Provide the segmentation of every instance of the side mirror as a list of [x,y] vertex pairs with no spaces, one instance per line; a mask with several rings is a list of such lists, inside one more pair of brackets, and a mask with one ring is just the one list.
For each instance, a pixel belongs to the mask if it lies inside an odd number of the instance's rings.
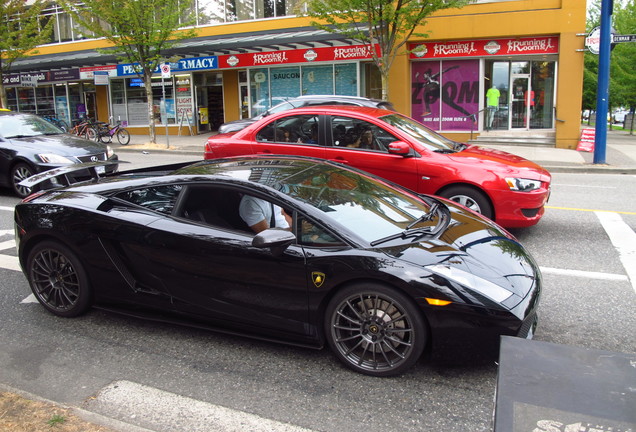
[[406,156],[410,155],[411,148],[406,142],[400,141],[395,141],[388,144],[388,152],[391,154]]
[[265,248],[270,247],[272,254],[277,256],[282,254],[290,245],[296,241],[295,235],[289,231],[278,228],[270,228],[257,234],[252,241],[252,246],[259,248]]

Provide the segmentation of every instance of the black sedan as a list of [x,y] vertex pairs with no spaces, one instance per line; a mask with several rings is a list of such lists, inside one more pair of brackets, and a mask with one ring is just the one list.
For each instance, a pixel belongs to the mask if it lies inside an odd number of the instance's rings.
[[[35,174],[54,168],[77,163],[96,161],[110,161],[111,163],[100,167],[107,172],[117,171],[118,165],[118,158],[109,146],[64,133],[61,129],[40,117],[32,114],[9,112],[0,112],[0,186],[9,187],[17,196],[26,197],[31,192],[28,188],[18,185],[21,181]],[[88,171],[81,171],[73,173],[79,178],[88,177]]]
[[[65,317],[78,316],[94,306],[147,318],[181,322],[259,338],[318,348],[328,344],[345,365],[361,373],[377,376],[397,375],[414,365],[426,348],[441,349],[496,346],[501,335],[532,337],[536,325],[541,279],[538,267],[523,246],[498,225],[450,201],[414,193],[357,170],[313,158],[251,156],[136,170],[35,193],[14,208],[19,260],[37,300],[52,313]],[[286,215],[291,224],[288,228],[268,228],[256,234],[246,225],[240,212],[243,200],[256,198]],[[27,181],[27,187],[72,169],[68,167]]]

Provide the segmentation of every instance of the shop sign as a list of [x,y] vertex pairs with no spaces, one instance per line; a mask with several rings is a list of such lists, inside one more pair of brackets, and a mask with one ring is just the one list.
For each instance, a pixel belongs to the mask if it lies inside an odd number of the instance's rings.
[[551,54],[558,54],[558,37],[554,36],[547,37],[535,37],[477,40],[434,42],[413,43],[409,44],[410,58],[415,59],[449,58],[466,57],[478,57],[524,55]]
[[117,65],[108,65],[106,66],[83,67],[79,69],[79,78],[83,80],[93,80],[94,78],[95,72],[107,72],[109,77],[113,77],[117,76]]
[[65,70],[41,72],[34,74],[13,74],[3,75],[3,85],[9,87],[13,86],[34,87],[39,83],[75,80],[79,78],[79,69],[68,69],[70,70]]
[[38,79],[38,75],[24,74],[20,76],[20,86],[23,87],[37,87]]
[[306,49],[296,49],[290,50],[240,54],[219,56],[219,68],[248,67],[303,63],[335,61],[358,60],[363,60],[372,58],[373,50],[375,48],[377,54],[380,54],[379,46],[363,45],[354,45],[350,46],[327,47]]
[[[206,56],[208,57],[185,58],[176,62],[164,63],[170,72],[186,72],[191,71],[217,69],[218,67],[218,56]],[[116,66],[117,70],[117,76],[127,76],[140,74],[142,73],[141,69],[137,63],[133,64],[120,64]],[[158,64],[152,74],[158,74],[163,73],[159,64]]]
[[93,72],[94,76],[94,84],[97,85],[108,85],[109,83],[109,76],[108,71],[95,71]]

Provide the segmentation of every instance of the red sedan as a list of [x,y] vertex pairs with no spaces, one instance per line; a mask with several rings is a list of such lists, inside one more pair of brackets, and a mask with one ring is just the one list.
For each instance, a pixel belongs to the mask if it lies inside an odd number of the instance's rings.
[[549,196],[551,175],[540,166],[521,157],[497,150],[457,143],[433,131],[408,117],[395,112],[373,108],[360,107],[323,106],[290,110],[269,116],[234,134],[221,134],[210,137],[205,147],[205,159],[252,154],[281,154],[309,156],[332,160],[362,169],[421,193],[441,196],[459,203],[494,220],[504,227],[524,227],[536,224],[542,216]]

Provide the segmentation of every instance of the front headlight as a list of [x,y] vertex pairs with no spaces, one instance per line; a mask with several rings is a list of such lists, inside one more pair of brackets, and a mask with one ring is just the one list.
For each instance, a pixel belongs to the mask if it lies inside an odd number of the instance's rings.
[[114,154],[114,152],[110,145],[107,145],[106,156],[107,154],[107,159],[111,158]]
[[526,192],[536,190],[541,187],[541,180],[535,180],[519,178],[505,178],[506,182],[510,189],[509,190]]
[[438,264],[439,265],[426,266],[426,269],[443,277],[458,283],[491,299],[500,303],[506,300],[514,294],[507,289],[480,277],[455,267]]
[[37,154],[38,157],[42,162],[52,164],[72,164],[75,162],[74,161],[66,157],[60,155],[54,154]]

